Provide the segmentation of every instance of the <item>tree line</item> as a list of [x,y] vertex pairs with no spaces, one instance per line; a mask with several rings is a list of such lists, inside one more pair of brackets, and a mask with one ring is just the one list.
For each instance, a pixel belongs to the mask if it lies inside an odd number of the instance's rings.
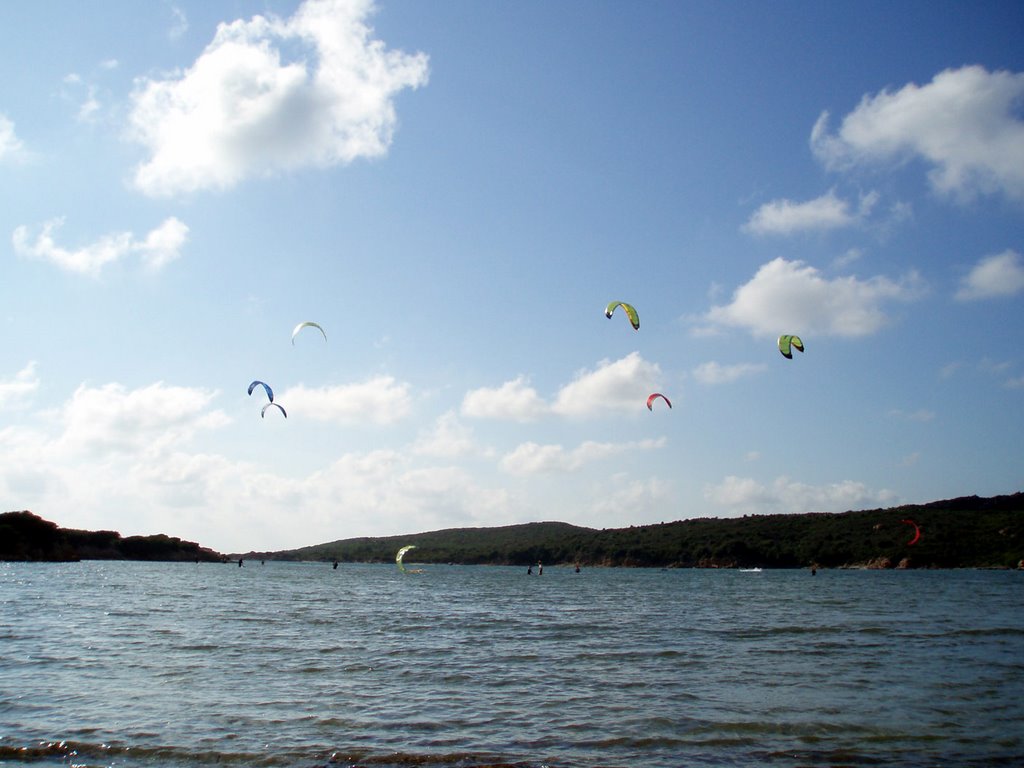
[[507,526],[451,529],[398,536],[352,538],[289,550],[223,555],[198,544],[165,535],[121,537],[117,532],[64,529],[27,511],[0,514],[0,560],[62,560],[111,559],[182,561],[189,560],[212,561],[231,559],[296,560],[392,563],[399,548],[411,544],[417,547],[405,557],[406,562],[509,565],[524,566],[532,564],[661,568],[730,567],[1013,568],[1024,564],[1024,493],[986,498],[971,496],[925,504],[838,513],[751,515],[740,518],[705,518],[613,529],[595,529],[558,522],[541,522]]
[[163,561],[221,561],[223,556],[198,544],[162,534],[124,537],[113,531],[86,531],[62,528],[27,511],[0,513],[0,560],[27,561],[128,560]]
[[[704,518],[616,529],[591,529],[552,521],[490,528],[461,528],[401,536],[352,538],[286,551],[251,553],[245,556],[281,560],[336,560],[340,562],[389,562],[400,547],[409,544],[418,547],[404,559],[424,563],[527,565],[534,563],[621,567],[750,567],[783,568],[815,567],[930,568],[982,567],[1005,568],[1018,567],[1024,559],[1024,493],[987,498],[972,496],[918,505],[838,513],[751,515],[740,518]],[[917,530],[921,536],[911,544]]]

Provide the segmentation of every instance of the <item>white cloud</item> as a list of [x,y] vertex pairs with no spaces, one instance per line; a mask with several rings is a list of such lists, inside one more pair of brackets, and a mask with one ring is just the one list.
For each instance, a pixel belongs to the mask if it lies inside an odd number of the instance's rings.
[[961,282],[960,287],[955,296],[956,300],[965,301],[1013,296],[1024,290],[1024,266],[1021,262],[1020,254],[1012,250],[1007,250],[1001,253],[983,258]]
[[0,378],[0,407],[7,409],[25,401],[28,397],[37,391],[39,386],[39,380],[36,374],[36,361],[31,361],[12,378],[8,379]]
[[523,422],[535,420],[549,411],[549,407],[524,377],[521,376],[496,388],[481,388],[468,392],[464,397],[461,408],[462,414],[473,418],[506,419]]
[[223,426],[231,420],[222,412],[208,409],[217,392],[178,386],[170,386],[161,382],[130,391],[120,384],[110,383],[99,387],[79,386],[71,398],[60,411],[58,419],[63,431],[56,445],[60,454],[86,455],[93,459],[105,454],[156,455],[193,437],[198,431]]
[[138,254],[152,269],[157,269],[179,257],[181,248],[186,242],[189,228],[175,217],[170,217],[141,240],[137,240],[131,232],[123,232],[106,235],[95,242],[75,250],[69,250],[56,244],[53,235],[63,224],[63,218],[54,219],[45,223],[35,241],[31,242],[28,228],[24,226],[17,227],[11,237],[15,251],[21,256],[50,262],[65,270],[96,276],[106,266],[132,254]]
[[4,115],[0,113],[0,162],[8,161],[18,161],[24,159],[26,155],[24,147],[20,139],[16,136],[14,123]]
[[180,256],[180,250],[187,240],[189,229],[184,223],[174,217],[169,217],[160,226],[148,233],[144,241],[135,245],[135,249],[146,264],[156,271]]
[[891,301],[907,301],[916,298],[922,290],[922,281],[914,271],[898,281],[878,276],[863,281],[851,276],[826,279],[817,269],[802,262],[777,258],[761,267],[752,279],[735,291],[730,304],[713,307],[704,318],[714,324],[745,328],[757,335],[772,336],[786,332],[814,335],[862,336],[875,333],[890,321],[883,308],[883,303]]
[[930,164],[929,181],[938,192],[968,199],[979,194],[1001,193],[1018,200],[1024,200],[1024,122],[1020,117],[1020,104],[1024,96],[1024,74],[1002,71],[990,72],[978,65],[942,71],[923,87],[911,83],[895,92],[883,91],[874,96],[865,95],[856,109],[844,118],[836,134],[829,133],[827,111],[820,116],[811,133],[812,150],[829,168],[844,169],[858,164],[905,160],[917,156]]
[[709,385],[729,383],[744,377],[754,375],[763,371],[768,367],[764,364],[743,363],[730,365],[723,365],[715,361],[710,361],[699,365],[693,370],[693,376],[698,382]]
[[939,378],[945,380],[953,377],[965,364],[959,361],[955,361],[942,366],[939,372]]
[[[229,423],[226,415],[215,407],[216,392],[159,383],[135,389],[112,383],[97,387],[82,385],[59,407],[39,414],[34,426],[0,426],[0,496],[68,527],[114,529],[126,534],[166,532],[227,552],[295,547],[359,535],[390,535],[461,525],[490,525],[511,519],[510,493],[503,487],[487,487],[461,467],[426,464],[413,452],[382,450],[346,454],[328,459],[322,467],[299,477],[282,474],[275,468],[273,456],[253,461],[238,461],[194,448],[210,439],[203,434]],[[34,376],[29,368],[15,377],[27,381]]]
[[633,411],[645,404],[648,395],[661,389],[662,374],[659,366],[643,359],[636,351],[617,361],[602,360],[595,369],[579,371],[573,381],[560,390],[552,407],[553,412],[567,416],[583,416],[609,410]]
[[78,121],[89,123],[95,120],[102,107],[98,97],[98,89],[94,86],[89,86],[85,100],[81,104],[77,116]]
[[396,381],[392,376],[379,376],[361,383],[311,388],[301,385],[290,388],[275,398],[291,414],[301,414],[304,418],[343,424],[371,423],[384,425],[395,423],[406,417],[411,412],[411,398],[408,384]]
[[502,470],[511,474],[522,476],[552,473],[567,473],[576,472],[586,465],[618,454],[632,452],[638,450],[651,450],[663,447],[667,442],[663,439],[615,443],[586,441],[574,449],[568,450],[557,444],[540,445],[534,442],[523,443],[502,458],[500,464]]
[[459,421],[455,411],[448,411],[439,417],[431,429],[423,433],[415,443],[413,447],[414,453],[427,456],[450,458],[470,455],[479,451],[470,429]]
[[916,465],[919,463],[921,456],[920,452],[915,451],[902,457],[898,462],[897,466],[905,468],[911,467]]
[[727,476],[720,484],[705,487],[704,497],[709,501],[723,508],[728,516],[739,516],[745,514],[836,512],[890,505],[895,501],[895,495],[888,490],[874,491],[861,483],[848,480],[822,486],[815,486],[793,481],[786,477],[779,477],[769,485],[762,484],[751,478]]
[[521,376],[496,388],[481,388],[470,392],[464,397],[461,411],[463,415],[478,418],[507,419],[523,422],[535,420],[549,413],[569,417],[580,417],[613,410],[634,411],[643,406],[649,393],[660,390],[662,374],[658,365],[644,360],[637,351],[617,361],[601,360],[594,370],[582,370],[577,372],[573,380],[561,388],[551,404],[547,403],[529,383],[527,379]]
[[635,516],[623,510],[649,510],[663,509],[670,499],[672,488],[672,483],[661,478],[653,477],[643,480],[630,480],[624,474],[611,477],[610,488],[601,488],[588,513],[588,518],[595,518],[607,521],[609,526],[620,527],[637,523]]
[[187,31],[189,26],[187,16],[184,10],[177,5],[172,4],[169,9],[172,19],[172,23],[168,31],[168,39],[175,40],[183,36]]
[[[504,517],[508,512],[508,493],[503,489],[494,489],[481,486],[462,468],[450,466],[415,466],[407,455],[396,451],[384,450],[361,454],[345,454],[326,469],[305,479],[301,485],[305,503],[309,504],[312,512],[310,524],[314,532],[303,531],[296,545],[335,539],[354,530],[371,535],[383,535],[430,530],[453,525],[483,524]],[[340,532],[337,515],[339,509],[346,511]]]
[[136,83],[131,116],[132,136],[150,150],[150,157],[136,169],[134,184],[146,194],[158,196],[209,188],[228,188],[248,177],[308,167],[323,167],[386,154],[397,122],[393,100],[399,90],[421,86],[427,82],[427,55],[388,51],[381,41],[372,39],[366,20],[374,8],[370,0],[306,0],[289,20],[260,16],[219,25],[215,37],[189,69],[162,80],[142,79]]
[[799,203],[786,199],[775,200],[761,206],[744,226],[743,230],[758,234],[791,234],[799,231],[836,229],[853,225],[868,215],[878,200],[878,193],[870,193],[862,197],[857,210],[853,210],[849,202],[836,196],[833,189],[826,194],[811,201]]

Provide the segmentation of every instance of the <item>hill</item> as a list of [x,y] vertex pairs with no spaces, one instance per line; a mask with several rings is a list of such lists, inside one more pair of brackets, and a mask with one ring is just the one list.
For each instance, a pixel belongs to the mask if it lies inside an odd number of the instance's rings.
[[[497,527],[461,528],[398,536],[352,538],[290,550],[225,556],[192,542],[164,535],[122,537],[117,532],[64,529],[27,511],[0,513],[0,560],[49,560],[116,559],[177,561],[238,559],[301,560],[355,562],[392,562],[399,547],[413,543],[417,548],[406,560],[425,563],[528,565],[534,563],[622,567],[740,567],[793,568],[799,567],[1012,568],[1024,563],[1024,493],[986,498],[972,496],[917,505],[848,512],[750,516],[729,519],[707,518],[617,529],[595,529],[558,522],[543,522]],[[914,530],[908,519],[921,531],[919,540],[910,545]]]
[[[659,567],[859,567],[950,568],[961,567],[1012,568],[1024,561],[1024,493],[986,498],[972,496],[917,505],[859,511],[782,515],[756,515],[730,519],[706,518],[619,529],[594,529],[553,522],[486,528],[462,528],[399,536],[345,539],[286,551],[247,553],[242,557],[284,560],[335,560],[343,562],[391,562],[400,546],[411,544],[418,547],[406,560],[424,563],[499,564],[525,566],[529,563]],[[922,534],[916,543],[909,544],[916,530],[903,520],[913,520]]]
[[120,534],[112,531],[86,531],[59,528],[55,523],[45,520],[27,511],[0,513],[0,560],[29,561],[67,561],[109,559],[161,561],[219,561],[223,559],[221,555],[197,544],[161,534],[150,536],[133,536],[122,538]]

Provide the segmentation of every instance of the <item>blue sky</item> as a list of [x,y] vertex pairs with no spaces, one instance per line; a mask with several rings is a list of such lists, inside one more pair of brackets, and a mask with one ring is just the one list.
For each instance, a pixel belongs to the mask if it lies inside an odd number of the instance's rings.
[[[0,494],[3,509],[27,509],[67,527],[176,535],[224,551],[287,548],[350,537],[555,519],[603,529],[707,516],[841,511],[1024,489],[1024,12],[1017,2],[446,2],[334,0],[135,3],[0,4],[0,317]],[[288,415],[262,410],[265,394],[245,392],[255,378],[269,383]],[[780,333],[800,334],[807,350],[786,361],[775,347]],[[603,309],[612,300],[631,302],[640,314],[641,330]],[[650,392],[664,392],[674,407],[644,405]]]

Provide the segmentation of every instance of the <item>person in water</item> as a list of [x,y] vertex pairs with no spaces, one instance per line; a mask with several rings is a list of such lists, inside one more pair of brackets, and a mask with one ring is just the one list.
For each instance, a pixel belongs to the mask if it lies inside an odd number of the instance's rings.
[[529,565],[528,566],[527,575],[532,575],[532,564],[531,564]]

